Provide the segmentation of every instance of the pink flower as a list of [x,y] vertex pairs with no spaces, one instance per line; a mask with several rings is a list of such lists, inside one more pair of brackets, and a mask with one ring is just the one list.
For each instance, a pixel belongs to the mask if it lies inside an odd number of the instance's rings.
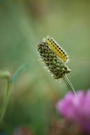
[[67,120],[73,122],[74,122],[79,125],[82,129],[88,132],[90,132],[90,91],[89,89],[86,93],[82,91],[78,91],[77,94],[77,98],[72,92],[68,92],[65,96],[64,98],[57,102],[59,103],[56,104],[56,108],[59,113],[60,114]]

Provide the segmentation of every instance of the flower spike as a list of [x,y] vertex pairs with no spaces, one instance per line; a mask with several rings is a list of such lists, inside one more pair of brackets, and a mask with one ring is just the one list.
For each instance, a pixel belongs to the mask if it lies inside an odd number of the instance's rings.
[[68,68],[66,64],[69,60],[68,56],[64,49],[58,45],[54,39],[48,36],[49,37],[44,38],[38,45],[38,51],[41,57],[46,65],[53,75],[55,79],[58,79],[63,78],[68,87],[73,90],[73,91],[75,95],[75,90],[73,86],[70,81],[66,76],[67,73],[70,73],[71,70]]

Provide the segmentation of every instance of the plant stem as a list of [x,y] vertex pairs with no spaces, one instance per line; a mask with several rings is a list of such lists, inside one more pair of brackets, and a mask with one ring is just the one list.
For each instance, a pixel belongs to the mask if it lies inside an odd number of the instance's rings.
[[7,79],[7,87],[6,92],[2,106],[0,112],[0,126],[1,124],[3,119],[6,111],[9,99],[10,94],[11,90],[10,92],[11,84],[11,83],[9,79]]
[[[16,71],[14,75],[10,76],[11,75],[7,72],[1,72],[1,76],[0,79],[4,79],[2,78],[7,79],[7,89],[6,89],[3,103],[1,107],[0,114],[0,126],[2,122],[6,111],[9,100],[10,95],[11,91],[11,84],[16,81],[17,77],[26,69],[30,66],[27,64],[25,64],[23,65]],[[2,75],[2,73],[3,73],[3,74]]]
[[76,97],[77,97],[75,89],[73,85],[69,79],[66,75],[66,73],[63,77],[64,82],[65,82],[69,89],[71,89]]

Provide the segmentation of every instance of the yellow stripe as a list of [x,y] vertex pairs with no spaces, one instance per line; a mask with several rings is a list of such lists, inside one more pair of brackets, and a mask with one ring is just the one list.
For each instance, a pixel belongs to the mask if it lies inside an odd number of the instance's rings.
[[62,48],[58,47],[58,45],[52,40],[54,39],[48,38],[47,37],[46,41],[51,50],[59,57],[65,62],[67,61],[67,57],[68,57],[66,53]]

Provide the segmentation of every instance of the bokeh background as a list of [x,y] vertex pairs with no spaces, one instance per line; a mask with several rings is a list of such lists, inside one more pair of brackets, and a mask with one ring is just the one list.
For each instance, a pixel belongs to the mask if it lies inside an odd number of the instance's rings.
[[[67,52],[69,56],[70,60],[68,66],[72,71],[68,76],[73,84],[76,90],[86,90],[90,88],[90,27],[90,0],[0,0],[0,69],[7,69],[13,74],[21,65],[25,64],[29,64],[29,68],[18,78],[14,84],[7,109],[4,119],[4,124],[2,124],[0,135],[8,134],[13,135],[24,135],[22,134],[31,135],[49,135],[49,132],[52,121],[56,120],[58,116],[55,109],[55,104],[57,100],[64,96],[68,89],[63,80],[54,80],[50,72],[48,72],[44,65],[41,61],[39,56],[37,52],[37,46],[40,41],[44,37],[49,35],[55,39]],[[6,86],[6,82],[0,79],[0,107],[3,101]]]

